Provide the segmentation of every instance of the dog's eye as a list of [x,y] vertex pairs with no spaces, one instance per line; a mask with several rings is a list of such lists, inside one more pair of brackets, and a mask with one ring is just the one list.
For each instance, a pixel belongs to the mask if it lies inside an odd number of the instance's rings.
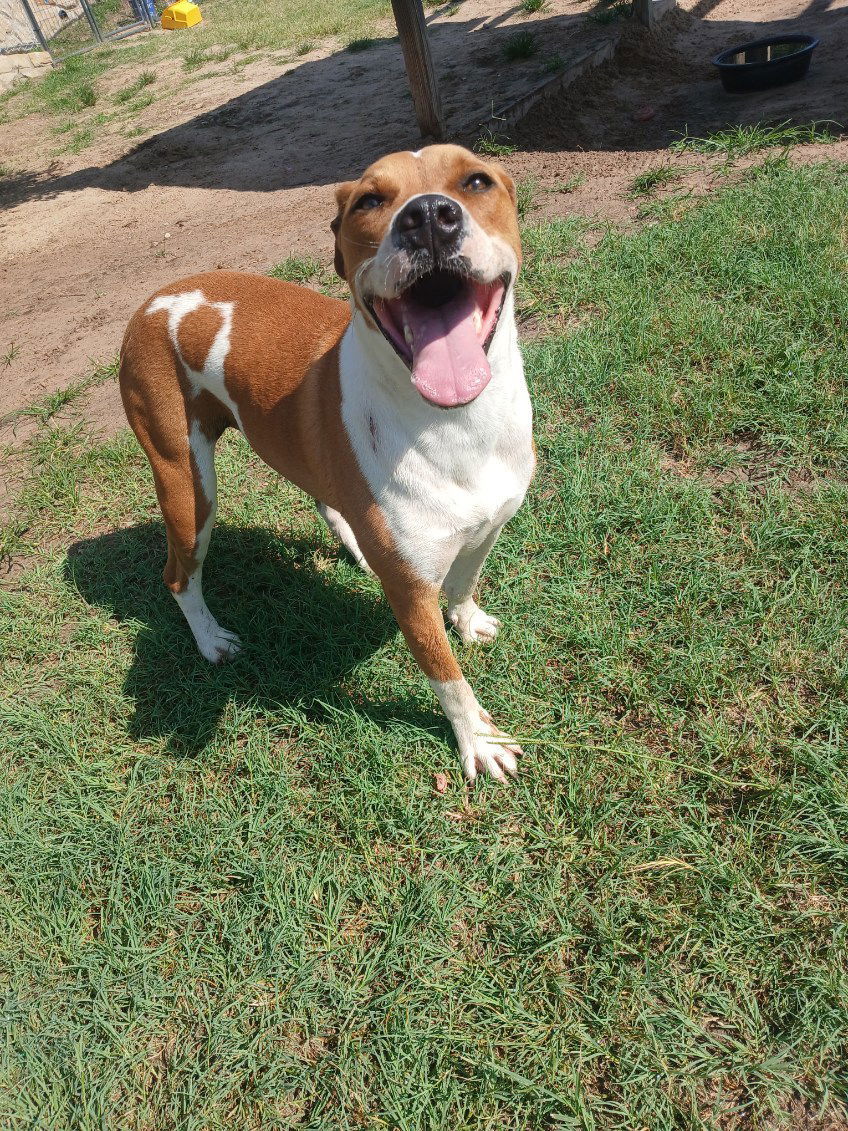
[[383,202],[383,197],[374,193],[366,193],[357,200],[354,210],[371,210],[380,207]]
[[490,188],[494,182],[486,173],[478,172],[467,177],[463,184],[464,189],[473,192],[483,192]]

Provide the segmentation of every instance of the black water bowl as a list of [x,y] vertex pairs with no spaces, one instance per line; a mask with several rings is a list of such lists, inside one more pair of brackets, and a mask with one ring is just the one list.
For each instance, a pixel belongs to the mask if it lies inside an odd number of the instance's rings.
[[732,92],[760,90],[792,82],[804,77],[809,67],[812,54],[819,41],[811,35],[786,35],[771,37],[749,42],[722,52],[713,61],[719,72],[725,90]]

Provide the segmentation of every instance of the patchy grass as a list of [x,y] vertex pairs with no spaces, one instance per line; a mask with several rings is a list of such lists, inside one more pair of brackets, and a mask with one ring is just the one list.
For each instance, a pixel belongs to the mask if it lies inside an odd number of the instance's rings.
[[143,71],[134,81],[115,95],[115,102],[119,104],[131,103],[144,90],[149,86],[155,83],[156,79],[156,73],[152,71]]
[[[457,649],[479,696],[526,744],[521,779],[509,790],[485,783],[466,796],[449,732],[398,634],[377,586],[340,555],[306,499],[267,470],[235,435],[220,444],[221,509],[205,577],[211,607],[247,644],[235,664],[206,666],[159,579],[166,547],[148,467],[131,435],[98,442],[79,424],[51,416],[18,456],[26,475],[4,542],[15,566],[0,588],[0,907],[6,1038],[0,1050],[0,1123],[10,1127],[105,1127],[115,1120],[147,1128],[647,1128],[658,1130],[845,1125],[848,1015],[848,686],[848,399],[845,392],[848,169],[834,165],[749,177],[646,231],[606,233],[593,248],[576,220],[531,226],[520,303],[544,328],[525,353],[536,408],[539,469],[527,503],[492,552],[481,600],[505,625],[492,649]],[[447,771],[447,792],[433,791],[433,771]]]
[[631,0],[617,0],[611,3],[606,0],[588,14],[590,19],[602,25],[606,25],[626,16],[630,16],[632,12],[632,5]]
[[491,128],[487,128],[474,144],[474,151],[484,156],[499,157],[508,156],[516,151],[517,147],[506,135],[493,132]]
[[585,175],[580,173],[573,174],[563,182],[559,182],[555,187],[554,191],[567,194],[577,191],[585,182]]
[[219,45],[211,47],[198,46],[193,47],[182,56],[183,66],[186,71],[193,71],[198,70],[208,65],[213,65],[223,63],[232,55],[233,51],[232,47],[223,47]]
[[670,146],[673,151],[682,152],[688,151],[723,156],[729,159],[736,159],[768,148],[779,147],[786,148],[797,145],[815,143],[830,143],[837,140],[842,127],[832,122],[819,122],[806,125],[793,125],[789,121],[776,125],[760,123],[748,126],[741,125],[730,127],[703,138],[685,134]]
[[336,274],[334,270],[313,257],[289,256],[270,270],[269,274],[275,278],[311,287],[333,297],[338,297],[347,293],[346,284]]
[[528,176],[516,182],[516,194],[517,198],[516,203],[518,214],[521,221],[525,220],[534,207],[534,203],[538,192],[538,180],[532,176]]
[[347,45],[347,51],[354,53],[366,51],[375,46],[378,40],[371,37],[361,37],[350,40]]
[[49,71],[43,79],[29,83],[20,95],[28,95],[32,108],[58,115],[74,115],[95,105],[97,101],[96,81],[106,68],[106,62],[101,55],[92,54],[70,58]]
[[636,196],[651,195],[657,188],[664,187],[680,180],[685,170],[671,165],[666,164],[651,168],[633,178],[630,188],[631,195]]
[[530,15],[535,14],[543,10],[546,5],[546,0],[521,0],[518,6],[521,13],[525,15]]
[[538,49],[535,37],[529,30],[522,30],[510,36],[506,41],[503,48],[503,55],[509,61],[521,61],[532,57]]
[[8,423],[18,419],[33,419],[40,425],[46,425],[61,412],[82,399],[88,393],[116,377],[118,368],[118,358],[109,364],[99,366],[89,375],[82,379],[74,382],[63,388],[35,399],[26,406],[0,418],[0,424]]

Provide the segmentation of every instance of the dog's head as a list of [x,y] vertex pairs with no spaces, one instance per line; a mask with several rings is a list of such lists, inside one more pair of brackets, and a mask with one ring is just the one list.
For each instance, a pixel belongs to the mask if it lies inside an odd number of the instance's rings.
[[370,166],[358,181],[344,183],[337,188],[338,213],[333,222],[336,271],[349,282],[355,304],[375,331],[379,331],[411,373],[413,385],[426,400],[445,408],[469,403],[485,388],[491,377],[487,351],[496,331],[507,291],[515,279],[521,259],[514,183],[502,167],[456,145],[433,145],[418,152],[393,153]]

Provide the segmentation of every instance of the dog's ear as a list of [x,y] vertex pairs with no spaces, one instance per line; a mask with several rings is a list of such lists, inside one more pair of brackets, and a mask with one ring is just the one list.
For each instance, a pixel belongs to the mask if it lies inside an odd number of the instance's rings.
[[489,166],[494,170],[503,183],[508,192],[514,206],[517,205],[517,194],[515,184],[513,180],[504,167],[498,162],[489,162]]
[[339,232],[343,213],[349,198],[355,187],[356,182],[344,182],[337,187],[335,192],[337,207],[337,213],[330,226],[335,238],[334,266],[337,273],[342,279],[346,279],[344,260],[339,241]]

